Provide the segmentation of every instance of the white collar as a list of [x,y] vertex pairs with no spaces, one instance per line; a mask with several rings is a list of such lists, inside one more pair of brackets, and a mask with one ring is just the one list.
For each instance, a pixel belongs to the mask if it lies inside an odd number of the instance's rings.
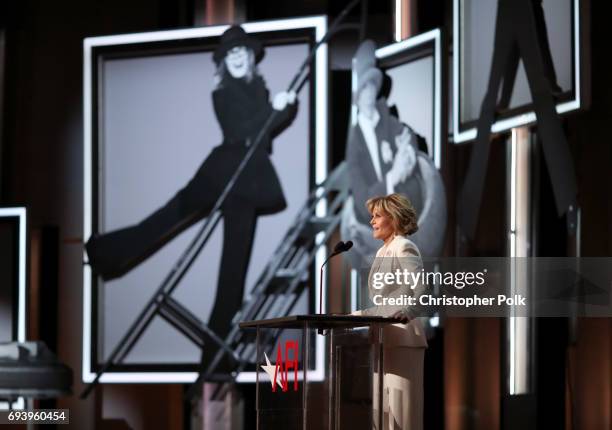
[[382,248],[387,248],[395,241],[398,236],[397,234],[394,234],[392,239],[387,243],[382,242],[384,243],[383,244]]
[[366,126],[370,127],[374,129],[378,123],[380,119],[380,114],[379,114],[377,109],[375,107],[373,117],[371,118],[368,117],[360,111],[358,111],[358,120],[360,124],[362,127]]

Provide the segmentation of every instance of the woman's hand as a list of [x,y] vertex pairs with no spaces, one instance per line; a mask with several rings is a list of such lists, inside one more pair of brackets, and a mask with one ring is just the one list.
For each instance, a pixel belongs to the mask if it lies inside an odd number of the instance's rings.
[[273,100],[272,106],[276,110],[281,111],[289,104],[294,104],[296,99],[296,95],[295,91],[291,91],[287,92],[283,91],[278,93],[277,93]]
[[413,319],[410,317],[405,313],[401,311],[397,311],[390,317],[400,322],[406,324],[408,323]]
[[409,145],[410,140],[412,137],[412,133],[408,127],[403,127],[402,131],[397,137],[396,135],[395,141],[397,149],[399,149],[407,145]]

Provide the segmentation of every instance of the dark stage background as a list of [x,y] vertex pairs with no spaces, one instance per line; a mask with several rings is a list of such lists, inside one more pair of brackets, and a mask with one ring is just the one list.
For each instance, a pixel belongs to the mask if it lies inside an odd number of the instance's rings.
[[[74,393],[80,393],[82,314],[82,197],[83,193],[82,94],[82,38],[90,36],[149,31],[223,22],[232,19],[249,21],[316,14],[337,15],[347,1],[280,2],[269,0],[235,2],[233,12],[221,2],[204,2],[161,0],[69,0],[58,2],[39,0],[6,0],[0,4],[0,29],[5,32],[1,99],[1,205],[28,203],[33,237],[47,228],[57,228],[56,248],[35,254],[46,246],[32,247],[34,260],[51,261],[57,256],[56,270],[46,269],[53,277],[33,281],[32,290],[43,283],[57,281],[57,316],[45,321],[57,337],[56,350],[60,359],[70,365],[75,371]],[[438,336],[427,351],[425,429],[498,429],[502,417],[500,393],[500,335],[502,328],[499,320],[447,320],[442,336]],[[563,119],[576,167],[583,226],[582,256],[612,256],[612,198],[610,126],[612,117],[609,49],[611,10],[609,2],[591,1],[592,101],[590,111]],[[567,421],[571,409],[579,429],[609,429],[612,405],[612,322],[608,319],[580,319],[576,342],[565,348],[566,320],[548,320],[541,323],[538,349],[549,352],[543,355],[537,402],[543,412]],[[137,428],[183,428],[187,425],[181,385],[104,385],[85,401],[74,396],[58,400],[57,407],[71,408],[71,428],[120,428],[122,419]],[[446,146],[443,170],[449,197],[449,229],[446,247],[447,255],[505,255],[504,217],[505,167],[503,142],[496,140],[492,150],[476,243],[461,242],[455,234],[456,194],[465,174],[471,146]],[[330,45],[330,163],[335,166],[344,158],[350,88],[350,57],[357,44],[357,34],[345,34]],[[565,238],[565,220],[557,220],[542,164],[540,255],[568,255],[571,245]],[[452,0],[420,0],[417,11],[418,32],[444,26],[450,46]],[[391,43],[392,1],[371,2],[366,34],[381,44]],[[545,395],[554,387],[565,392],[571,387],[571,400]],[[570,385],[563,379],[566,357],[571,363]],[[206,3],[217,4],[216,12],[206,14]],[[546,428],[563,428],[559,422]],[[358,10],[350,18],[357,22]]]

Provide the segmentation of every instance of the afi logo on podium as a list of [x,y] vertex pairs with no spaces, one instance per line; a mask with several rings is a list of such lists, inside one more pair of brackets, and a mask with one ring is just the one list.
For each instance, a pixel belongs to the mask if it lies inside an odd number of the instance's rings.
[[[265,352],[266,365],[261,365],[264,371],[269,375],[272,386],[272,391],[276,393],[276,385],[280,386],[283,392],[288,392],[288,375],[289,369],[293,369],[293,391],[298,391],[298,342],[294,340],[285,341],[284,355],[280,344],[278,345],[277,352],[276,362],[273,366]],[[290,358],[290,352],[292,353]]]

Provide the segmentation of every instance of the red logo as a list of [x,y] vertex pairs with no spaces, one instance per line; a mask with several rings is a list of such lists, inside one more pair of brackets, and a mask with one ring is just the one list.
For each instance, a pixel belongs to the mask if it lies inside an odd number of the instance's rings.
[[266,353],[264,353],[266,361],[266,365],[260,365],[270,377],[272,386],[272,391],[276,393],[276,385],[280,386],[283,392],[287,392],[289,384],[288,379],[289,370],[293,369],[293,391],[298,391],[298,342],[294,340],[285,341],[284,356],[280,343],[277,348],[276,364],[272,365]]

